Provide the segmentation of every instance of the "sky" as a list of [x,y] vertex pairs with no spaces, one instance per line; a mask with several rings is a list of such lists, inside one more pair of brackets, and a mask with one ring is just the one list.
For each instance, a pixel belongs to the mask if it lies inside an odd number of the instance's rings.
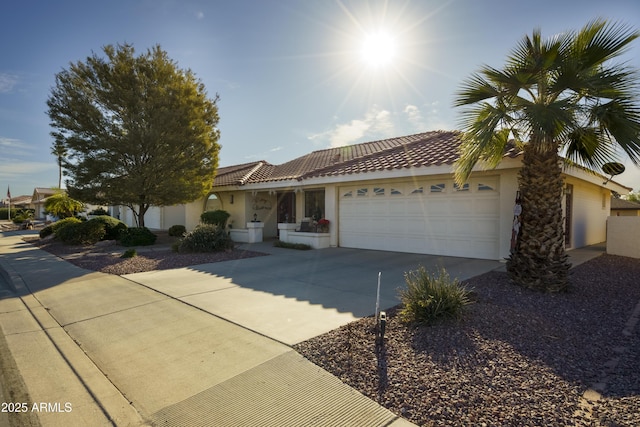
[[[57,73],[101,50],[106,45],[131,43],[139,54],[158,44],[181,69],[190,69],[204,85],[211,99],[218,93],[221,137],[220,167],[261,160],[277,165],[316,150],[435,130],[460,130],[460,108],[453,108],[453,100],[463,81],[484,65],[502,67],[509,53],[524,36],[539,28],[545,37],[580,28],[595,18],[604,18],[640,29],[640,0],[543,0],[524,2],[497,0],[391,0],[387,1],[333,0],[123,0],[34,0],[27,2],[5,2],[0,10],[0,197],[10,185],[12,196],[32,194],[34,188],[58,186],[58,166],[51,152],[52,139],[46,103]],[[640,190],[640,169],[621,157],[627,170],[614,180],[636,190]],[[622,60],[640,69],[640,40],[636,40]],[[368,58],[363,53],[368,43],[378,55],[390,50],[386,63],[383,57]]]

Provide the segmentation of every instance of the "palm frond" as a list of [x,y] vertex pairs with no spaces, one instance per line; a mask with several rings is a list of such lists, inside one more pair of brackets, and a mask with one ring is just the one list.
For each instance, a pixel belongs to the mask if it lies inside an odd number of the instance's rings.
[[462,88],[456,95],[454,102],[454,106],[458,107],[471,104],[477,103],[500,95],[500,91],[488,81],[479,74],[471,74],[473,75],[462,84]]
[[579,59],[584,68],[594,67],[625,53],[630,43],[640,36],[640,32],[634,30],[630,27],[626,25],[617,23],[610,23],[602,19],[596,19],[586,24],[577,34],[572,45],[572,54]]
[[610,140],[601,132],[597,128],[591,127],[576,128],[569,132],[565,139],[565,157],[573,163],[585,165],[593,169],[600,169],[602,165],[610,161],[615,158],[615,151]]

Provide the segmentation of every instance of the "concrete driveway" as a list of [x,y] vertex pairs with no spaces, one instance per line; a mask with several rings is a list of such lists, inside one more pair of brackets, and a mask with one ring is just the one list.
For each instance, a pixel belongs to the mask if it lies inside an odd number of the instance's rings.
[[385,309],[399,304],[397,288],[404,286],[404,273],[421,265],[430,270],[445,267],[451,276],[463,280],[502,267],[503,263],[496,261],[341,248],[302,251],[272,247],[271,241],[258,244],[243,245],[242,248],[271,254],[266,256],[178,269],[131,274],[126,278],[283,343],[292,345],[329,331],[359,318],[375,314],[378,273],[381,273],[380,308]]

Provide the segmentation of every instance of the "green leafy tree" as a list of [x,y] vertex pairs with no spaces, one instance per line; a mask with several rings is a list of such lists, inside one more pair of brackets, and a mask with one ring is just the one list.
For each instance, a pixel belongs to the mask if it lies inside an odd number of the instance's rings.
[[640,203],[640,193],[638,192],[632,192],[627,195],[626,199],[633,202]]
[[47,198],[44,205],[46,211],[55,216],[62,218],[74,217],[78,213],[84,211],[84,204],[81,202],[70,197],[66,193],[61,191]]
[[613,63],[640,33],[623,25],[594,20],[577,32],[568,32],[543,41],[539,30],[530,37],[526,36],[511,53],[503,69],[486,66],[466,80],[456,97],[455,106],[466,106],[462,116],[464,134],[456,169],[456,180],[461,183],[467,179],[475,165],[480,162],[484,167],[496,167],[513,140],[523,152],[522,166],[519,176],[522,212],[518,246],[507,261],[507,270],[513,282],[522,286],[552,292],[567,289],[570,264],[565,249],[562,206],[563,186],[561,153],[567,161],[586,165],[596,170],[615,156],[616,149],[621,148],[635,164],[640,163],[640,110],[637,103],[638,89],[638,73],[624,64]]
[[218,163],[219,143],[217,96],[213,99],[208,98],[204,85],[188,70],[181,70],[158,45],[137,57],[131,45],[104,46],[105,58],[94,54],[83,62],[72,63],[69,67],[56,75],[55,83],[47,102],[54,140],[68,151],[63,163],[67,176],[67,190],[72,197],[91,203],[99,204],[126,205],[133,211],[140,226],[144,226],[144,216],[150,206],[161,206],[185,203],[206,195],[211,188]]

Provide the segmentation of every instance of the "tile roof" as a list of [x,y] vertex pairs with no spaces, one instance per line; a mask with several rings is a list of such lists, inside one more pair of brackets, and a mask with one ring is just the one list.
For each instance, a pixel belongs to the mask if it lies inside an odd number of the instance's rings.
[[640,204],[635,202],[623,199],[612,197],[611,200],[611,204],[610,209],[625,210],[640,210]]
[[[424,133],[316,151],[279,165],[274,165],[261,161],[232,166],[219,169],[213,186],[243,185],[250,183],[269,182],[287,180],[302,180],[313,177],[334,176],[375,171],[435,166],[453,163],[458,157],[458,150],[461,140],[461,133],[456,131],[432,131]],[[504,156],[515,157],[521,153],[511,146]]]

